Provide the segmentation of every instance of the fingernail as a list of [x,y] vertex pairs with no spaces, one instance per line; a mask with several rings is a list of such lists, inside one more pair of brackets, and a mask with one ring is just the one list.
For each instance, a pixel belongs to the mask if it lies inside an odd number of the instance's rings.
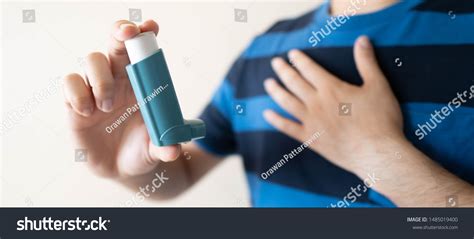
[[152,19],[147,19],[149,20],[145,20],[141,25],[145,25],[147,23],[152,21]]
[[112,107],[113,103],[111,99],[109,99],[102,101],[101,108],[101,109],[106,112],[110,112],[112,109]]
[[282,59],[280,57],[276,57],[272,59],[271,64],[275,67],[276,67],[282,64]]
[[266,79],[264,82],[264,87],[267,88],[271,87],[272,83],[273,85],[273,80],[271,79]]
[[367,49],[371,47],[371,44],[369,38],[367,36],[363,36],[359,38],[358,42],[360,46]]
[[120,29],[123,30],[127,27],[130,26],[136,26],[133,24],[129,23],[125,23],[120,25]]
[[297,49],[293,49],[289,51],[288,56],[290,58],[294,58],[295,56],[298,52],[298,50]]
[[263,111],[263,115],[266,120],[267,118],[267,120],[271,118],[272,112],[271,110],[267,109]]

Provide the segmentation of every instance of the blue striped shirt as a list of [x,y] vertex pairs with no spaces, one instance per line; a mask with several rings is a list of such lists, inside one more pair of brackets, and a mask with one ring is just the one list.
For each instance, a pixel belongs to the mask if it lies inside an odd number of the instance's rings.
[[[262,118],[263,109],[272,109],[289,118],[295,119],[277,105],[264,91],[263,81],[270,77],[277,78],[270,65],[270,60],[277,56],[285,57],[290,49],[300,49],[338,77],[353,84],[360,85],[362,81],[355,67],[352,47],[356,38],[361,35],[369,36],[374,45],[379,64],[387,77],[402,107],[407,138],[419,149],[432,159],[464,180],[474,184],[474,99],[460,102],[452,102],[459,94],[467,90],[473,97],[474,71],[474,1],[422,0],[412,0],[401,2],[374,13],[351,16],[341,25],[330,27],[329,3],[325,3],[316,9],[295,19],[279,21],[264,33],[256,37],[233,65],[201,116],[207,126],[207,138],[196,141],[204,150],[219,155],[240,154],[243,158],[254,207],[391,207],[395,206],[389,199],[373,190],[352,173],[337,167],[310,149],[304,149],[266,178],[261,175],[277,164],[284,157],[302,144],[279,132]],[[441,122],[433,120],[432,114],[450,103],[453,112]],[[432,180],[436,180],[436,175],[432,175]]]

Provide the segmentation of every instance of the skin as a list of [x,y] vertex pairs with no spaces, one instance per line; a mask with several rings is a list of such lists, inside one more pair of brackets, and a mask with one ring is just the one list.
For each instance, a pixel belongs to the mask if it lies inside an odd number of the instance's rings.
[[[363,180],[370,171],[382,179],[373,187],[387,196],[399,206],[445,206],[446,195],[457,195],[461,206],[473,206],[473,187],[444,170],[411,145],[405,138],[402,131],[403,124],[399,106],[374,57],[372,48],[367,38],[360,38],[355,45],[354,52],[359,72],[365,81],[362,88],[350,85],[333,76],[299,51],[291,51],[289,56],[296,65],[296,70],[280,59],[274,59],[272,65],[279,78],[288,87],[290,93],[271,80],[265,81],[265,87],[272,98],[282,107],[299,119],[302,124],[298,124],[282,117],[271,111],[263,112],[266,120],[284,133],[302,142],[316,131],[324,130],[324,134],[310,148],[323,155],[333,163],[356,174]],[[166,176],[170,178],[157,192],[150,195],[150,199],[165,199],[174,197],[186,190],[219,163],[216,157],[201,151],[194,143],[162,147],[152,146],[140,113],[134,114],[110,134],[104,129],[122,115],[126,109],[136,103],[125,69],[129,62],[123,41],[132,38],[140,32],[151,31],[158,33],[158,25],[153,21],[147,21],[138,26],[122,19],[112,26],[108,53],[92,52],[86,58],[86,76],[73,73],[64,77],[65,102],[69,117],[70,126],[76,147],[88,149],[88,164],[94,172],[101,176],[114,179],[136,191],[138,187],[149,184],[154,178],[154,173],[166,171]],[[352,102],[352,117],[342,117],[337,114],[340,102]],[[379,9],[394,1],[368,2],[364,13]],[[340,1],[333,1],[332,14],[338,14],[348,7]],[[393,160],[394,151],[402,155],[401,160]],[[434,173],[440,177],[437,182],[430,176]]]
[[397,0],[332,0],[330,8],[332,16],[333,15],[340,15],[344,13],[344,11],[355,4],[359,9],[357,10],[357,14],[364,14],[374,12],[387,7],[395,3],[400,2]]

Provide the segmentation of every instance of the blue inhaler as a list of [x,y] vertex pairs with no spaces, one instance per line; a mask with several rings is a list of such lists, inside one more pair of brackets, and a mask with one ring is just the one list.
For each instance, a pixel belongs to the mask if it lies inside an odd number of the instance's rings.
[[152,143],[157,146],[163,146],[181,143],[205,137],[205,125],[203,121],[198,119],[188,120],[183,119],[182,114],[168,68],[164,57],[163,50],[158,47],[155,36],[153,32],[144,32],[129,40],[125,41],[125,44],[131,64],[127,65],[126,69],[143,118]]

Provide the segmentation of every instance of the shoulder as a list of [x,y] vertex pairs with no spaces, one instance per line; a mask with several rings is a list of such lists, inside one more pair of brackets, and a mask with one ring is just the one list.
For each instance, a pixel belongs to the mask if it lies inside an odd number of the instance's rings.
[[295,18],[279,20],[263,33],[262,35],[269,34],[277,32],[287,32],[297,30],[305,27],[312,23],[314,19],[315,13],[319,8],[316,9]]

